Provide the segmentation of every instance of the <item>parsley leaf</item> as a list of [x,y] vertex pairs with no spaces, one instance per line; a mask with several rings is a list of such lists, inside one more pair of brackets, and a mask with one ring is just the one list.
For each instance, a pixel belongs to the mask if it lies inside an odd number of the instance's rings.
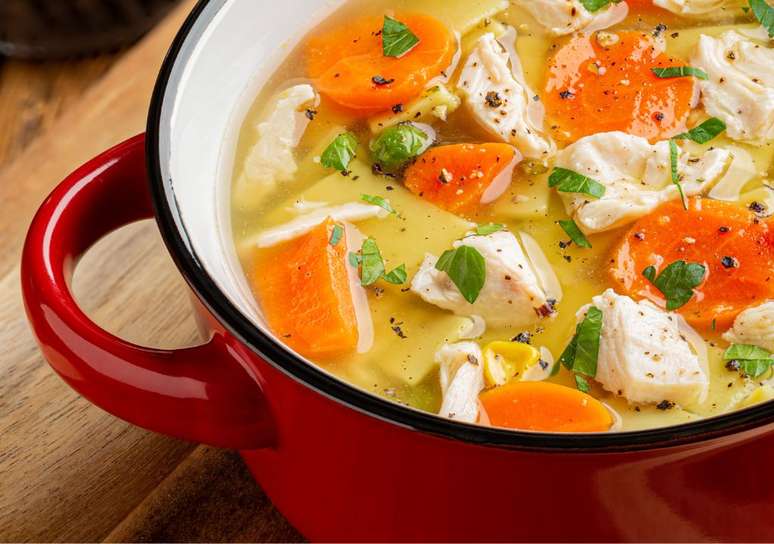
[[321,155],[321,163],[323,167],[336,169],[341,172],[345,172],[352,160],[356,157],[357,139],[354,134],[348,132],[339,135],[331,142]]
[[398,168],[411,159],[419,155],[427,146],[429,138],[428,134],[416,126],[410,123],[402,123],[385,129],[378,137],[371,141],[370,148],[376,162],[383,167],[390,169]]
[[344,232],[343,227],[338,224],[335,224],[332,230],[329,242],[331,246],[336,246],[339,242],[343,236]]
[[612,0],[581,0],[581,3],[584,7],[588,11],[593,13],[612,3]]
[[771,369],[774,364],[774,360],[770,359],[766,359],[762,360],[745,360],[739,361],[739,369],[747,376],[751,378],[756,378],[762,375]]
[[756,18],[767,31],[769,37],[774,37],[774,8],[768,4],[766,0],[748,0],[751,9]]
[[703,122],[699,125],[691,129],[687,132],[676,135],[673,139],[688,139],[700,144],[704,144],[710,141],[726,130],[726,124],[721,120],[715,117],[711,117]]
[[397,285],[400,285],[406,282],[407,278],[407,272],[404,264],[402,264],[387,274],[383,275],[383,279],[389,283]]
[[591,244],[583,233],[574,221],[575,220],[559,220],[558,224],[577,246],[585,248],[592,248]]
[[575,378],[576,385],[577,389],[584,393],[589,393],[591,390],[591,386],[585,378],[579,374],[575,374],[574,378]]
[[369,237],[363,243],[359,253],[350,253],[348,258],[351,266],[356,267],[360,267],[360,275],[361,285],[368,286],[376,283],[380,278],[390,283],[399,285],[405,282],[407,278],[407,274],[404,263],[402,264],[386,275],[385,265],[379,248],[375,240]]
[[496,223],[487,223],[489,224],[478,225],[475,231],[477,235],[482,236],[486,236],[498,232],[502,231],[506,229],[505,225]]
[[387,57],[400,57],[404,55],[414,48],[420,41],[418,37],[403,23],[395,19],[385,15],[382,31],[383,54]]
[[691,76],[704,80],[708,80],[708,75],[701,69],[688,66],[674,66],[676,67],[654,68],[650,69],[657,77],[662,78],[688,77]]
[[559,167],[555,167],[549,177],[549,187],[556,187],[558,191],[562,192],[579,193],[595,198],[600,198],[604,195],[606,190],[605,186],[593,179],[587,177],[574,171]]
[[559,361],[569,370],[590,377],[596,376],[601,333],[603,321],[603,312],[591,305],[584,319],[577,325],[575,335],[561,355]]
[[389,212],[393,214],[397,214],[396,210],[392,207],[389,201],[381,196],[373,195],[362,194],[360,199],[366,202],[380,207]]
[[669,264],[657,277],[655,267],[651,266],[647,267],[642,273],[664,296],[666,300],[666,310],[672,311],[684,306],[692,297],[694,293],[693,289],[703,282],[707,271],[704,265],[696,263],[689,263],[683,260],[679,260]]
[[359,253],[354,252],[350,252],[348,256],[348,260],[350,265],[354,268],[358,268],[359,267],[362,260],[362,259]]
[[476,301],[485,283],[486,277],[486,264],[484,258],[479,251],[469,246],[463,245],[455,249],[449,250],[443,253],[435,265],[436,269],[447,273],[466,301],[472,304]]
[[739,369],[747,376],[751,378],[756,378],[762,375],[768,371],[774,366],[774,362],[769,351],[754,345],[738,344],[732,344],[723,354],[724,361],[737,361]]
[[669,140],[671,179],[673,184],[677,187],[680,195],[682,204],[684,209],[688,211],[688,204],[682,186],[680,182],[681,178],[679,174],[678,167],[679,150],[677,145],[674,140]]

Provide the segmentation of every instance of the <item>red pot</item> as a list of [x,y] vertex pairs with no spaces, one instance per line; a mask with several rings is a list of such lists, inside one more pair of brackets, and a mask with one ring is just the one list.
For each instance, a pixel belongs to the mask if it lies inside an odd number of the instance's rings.
[[[303,534],[314,540],[408,541],[569,540],[774,541],[774,472],[768,469],[774,452],[774,404],[764,404],[735,413],[680,426],[637,432],[580,435],[514,432],[457,423],[401,406],[361,391],[304,362],[251,323],[220,290],[191,247],[169,179],[165,178],[159,133],[170,77],[184,44],[209,2],[203,2],[181,33],[162,72],[151,112],[147,145],[139,135],[87,163],[62,182],[41,207],[30,228],[22,260],[23,291],[28,316],[46,358],[65,381],[98,406],[139,426],[180,438],[240,450],[245,462],[274,503]],[[203,346],[178,350],[149,349],[130,344],[100,329],[79,309],[68,287],[77,259],[100,238],[115,229],[154,215],[170,252],[195,295],[195,308],[212,340]]]

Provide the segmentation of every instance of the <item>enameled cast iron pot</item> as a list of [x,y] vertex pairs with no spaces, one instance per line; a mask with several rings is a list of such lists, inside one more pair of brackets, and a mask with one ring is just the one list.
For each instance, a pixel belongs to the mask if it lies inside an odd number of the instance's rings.
[[[184,439],[236,449],[274,503],[301,532],[312,540],[774,540],[774,403],[695,423],[647,431],[612,434],[560,435],[506,431],[457,423],[404,407],[363,392],[302,361],[267,332],[238,267],[229,232],[228,183],[238,127],[256,91],[293,44],[336,5],[328,0],[296,0],[280,3],[257,0],[201,0],[176,39],[162,69],[151,106],[147,134],[124,142],[76,170],[44,202],[30,229],[23,256],[23,290],[29,319],[47,359],[66,382],[101,408],[142,427]],[[195,308],[210,342],[187,350],[157,350],[132,345],[101,330],[79,310],[68,288],[76,260],[98,239],[117,228],[154,215],[169,250],[194,293]]]

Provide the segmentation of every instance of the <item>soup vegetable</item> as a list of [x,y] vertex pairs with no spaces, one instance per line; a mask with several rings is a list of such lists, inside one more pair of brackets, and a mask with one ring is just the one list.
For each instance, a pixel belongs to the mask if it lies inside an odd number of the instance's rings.
[[355,385],[391,400],[462,422],[546,432],[610,432],[679,424],[725,413],[773,398],[774,306],[774,187],[774,9],[763,0],[514,0],[351,1],[307,35],[273,75],[244,121],[236,155],[232,193],[234,244],[261,311],[274,335],[303,357]]

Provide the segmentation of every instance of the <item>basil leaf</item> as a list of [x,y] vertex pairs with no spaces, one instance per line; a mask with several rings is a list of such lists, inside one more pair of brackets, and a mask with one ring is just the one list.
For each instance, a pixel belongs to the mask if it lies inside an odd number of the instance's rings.
[[651,68],[652,72],[659,78],[665,78],[688,77],[692,76],[702,80],[708,80],[708,75],[701,69],[688,66],[679,66],[677,67]]
[[574,363],[576,353],[577,349],[577,343],[579,324],[576,328],[576,331],[573,337],[566,347],[562,353],[559,358],[559,362],[563,365],[569,370],[572,370]]
[[604,195],[606,190],[604,185],[593,179],[587,177],[574,171],[559,167],[555,167],[549,177],[549,187],[556,187],[558,191],[562,192],[579,193],[584,194],[593,198],[600,198]]
[[420,40],[405,24],[388,16],[385,16],[382,31],[383,53],[385,57],[400,57],[406,54],[418,44]]
[[359,253],[351,252],[350,252],[348,256],[348,260],[350,265],[354,268],[358,268],[360,266],[362,259]]
[[581,3],[584,7],[588,11],[593,13],[610,4],[612,0],[581,0]]
[[559,360],[568,370],[591,377],[596,375],[601,333],[603,321],[603,314],[598,308],[591,306],[583,320],[577,325],[575,335],[563,352]]
[[757,360],[770,358],[772,354],[768,351],[757,346],[744,344],[733,344],[723,353],[723,360]]
[[688,139],[700,144],[704,144],[710,141],[726,130],[726,124],[721,120],[715,117],[711,117],[703,122],[699,125],[691,129],[687,132],[676,135],[673,139]]
[[392,207],[388,200],[380,196],[372,195],[362,194],[360,199],[366,202],[380,207],[393,214],[397,214],[396,210]]
[[756,378],[762,375],[771,369],[774,362],[772,359],[763,359],[761,360],[747,360],[739,361],[739,368],[742,373],[751,378]]
[[360,270],[361,284],[365,287],[373,284],[381,278],[385,271],[384,263],[378,246],[373,238],[368,238],[363,243],[361,250],[361,272]]
[[480,236],[486,236],[498,232],[505,230],[505,225],[501,224],[494,223],[490,223],[486,224],[477,226],[475,233]]
[[429,137],[424,131],[409,123],[403,123],[385,129],[381,134],[370,143],[370,149],[376,162],[383,167],[390,169],[398,168],[421,153],[426,147]]
[[766,0],[749,0],[749,5],[756,18],[767,31],[769,37],[774,37],[774,8],[768,4]]
[[323,167],[336,169],[341,172],[345,172],[352,160],[356,157],[357,139],[354,134],[348,132],[338,135],[328,146],[321,155],[321,163]]
[[585,248],[592,248],[591,244],[577,225],[573,220],[559,220],[558,224],[577,246]]
[[643,270],[642,275],[652,283],[655,281],[657,275],[656,268],[653,266],[649,266]]
[[576,373],[574,377],[575,379],[577,389],[584,393],[588,393],[591,391],[591,387],[587,380],[582,376]]
[[678,171],[678,166],[679,150],[674,140],[670,139],[669,141],[670,155],[670,160],[671,178],[672,182],[678,189],[683,207],[686,211],[688,208],[687,201],[680,180],[681,178]]
[[648,267],[642,273],[664,296],[666,300],[666,310],[672,311],[684,306],[692,297],[694,293],[693,289],[702,283],[706,275],[706,266],[696,263],[689,263],[683,260],[679,260],[668,265],[654,280],[655,269]]
[[344,233],[344,229],[339,224],[335,224],[332,230],[331,236],[330,237],[329,242],[331,246],[336,246],[342,238]]
[[466,301],[472,304],[476,301],[485,283],[486,277],[486,263],[480,252],[472,247],[463,245],[455,249],[447,251],[440,257],[436,264],[436,269],[447,273]]
[[389,283],[397,285],[400,285],[406,282],[407,278],[407,272],[404,264],[401,265],[382,277],[383,279]]

